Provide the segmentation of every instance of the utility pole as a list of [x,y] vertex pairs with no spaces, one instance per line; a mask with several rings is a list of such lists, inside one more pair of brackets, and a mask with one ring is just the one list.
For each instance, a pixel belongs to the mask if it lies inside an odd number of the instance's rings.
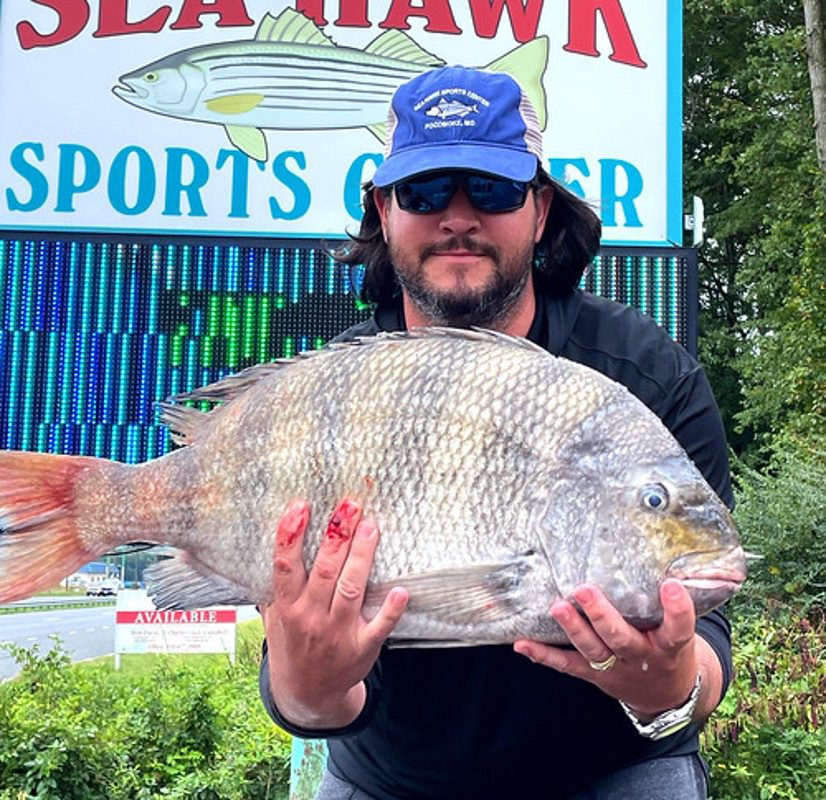
[[813,101],[815,140],[818,162],[823,175],[824,192],[826,189],[826,39],[824,39],[824,0],[803,0],[808,68]]

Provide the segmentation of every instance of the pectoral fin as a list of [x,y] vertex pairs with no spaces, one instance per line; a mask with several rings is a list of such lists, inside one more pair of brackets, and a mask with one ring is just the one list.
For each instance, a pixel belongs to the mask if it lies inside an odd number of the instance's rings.
[[260,129],[246,126],[238,126],[226,125],[225,129],[229,138],[233,145],[250,157],[260,162],[266,162],[268,153],[266,139],[264,133]]
[[520,556],[504,562],[478,564],[467,566],[435,570],[423,573],[404,575],[393,581],[369,586],[365,599],[365,607],[379,607],[392,587],[404,587],[409,594],[408,612],[430,614],[448,623],[467,624],[478,622],[494,622],[505,619],[517,612],[521,608],[523,579],[529,568],[529,556]]
[[205,104],[210,111],[221,114],[234,115],[248,112],[258,107],[265,100],[264,95],[257,93],[240,93],[209,99]]

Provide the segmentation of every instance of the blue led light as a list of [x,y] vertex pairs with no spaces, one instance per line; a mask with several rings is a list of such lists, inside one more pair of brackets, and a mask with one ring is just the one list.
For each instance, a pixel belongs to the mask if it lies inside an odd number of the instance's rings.
[[[166,429],[157,424],[155,404],[169,396],[191,390],[250,364],[313,348],[370,312],[353,301],[349,268],[338,265],[323,251],[297,247],[171,243],[115,243],[108,241],[0,239],[0,447],[83,453],[132,463],[166,453],[171,445]],[[682,259],[603,255],[582,282],[586,290],[635,304],[648,303],[655,317],[673,336],[684,332],[685,272]],[[359,286],[362,269],[355,269],[354,280]]]

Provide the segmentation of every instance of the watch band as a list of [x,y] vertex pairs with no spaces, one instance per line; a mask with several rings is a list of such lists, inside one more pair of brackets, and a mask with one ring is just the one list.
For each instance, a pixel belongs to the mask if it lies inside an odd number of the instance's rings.
[[665,711],[646,723],[641,722],[628,705],[619,699],[619,704],[634,726],[639,735],[654,740],[659,740],[667,737],[686,727],[691,721],[693,712],[698,700],[701,684],[701,676],[698,670],[693,689],[686,702],[679,707]]

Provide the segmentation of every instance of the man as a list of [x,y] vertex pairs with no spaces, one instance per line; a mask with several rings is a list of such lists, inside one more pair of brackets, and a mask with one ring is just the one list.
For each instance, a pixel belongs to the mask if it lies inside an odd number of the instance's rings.
[[[665,614],[662,626],[644,634],[628,625],[595,586],[583,586],[548,610],[572,640],[569,648],[524,641],[507,646],[427,650],[381,648],[406,607],[405,587],[394,588],[372,622],[361,618],[361,603],[379,533],[352,500],[339,506],[308,575],[300,558],[310,508],[297,500],[279,523],[274,560],[275,601],[263,611],[269,655],[262,664],[261,686],[264,702],[277,723],[298,735],[328,737],[330,757],[319,798],[633,798],[706,798],[706,778],[698,753],[698,725],[719,703],[731,673],[729,627],[721,611],[696,621],[689,596],[679,582],[669,579],[660,589]],[[630,309],[580,292],[575,287],[599,245],[599,222],[586,204],[553,182],[542,169],[541,140],[536,117],[518,84],[506,75],[449,66],[422,74],[398,89],[391,106],[386,157],[364,194],[365,212],[360,234],[341,257],[345,263],[366,265],[362,297],[378,304],[373,318],[340,338],[424,325],[479,325],[526,337],[555,353],[598,369],[629,388],[660,415],[721,497],[732,502],[722,425],[706,379],[697,364],[649,319]],[[476,97],[474,112],[451,121],[425,112],[440,99],[451,101]]]

